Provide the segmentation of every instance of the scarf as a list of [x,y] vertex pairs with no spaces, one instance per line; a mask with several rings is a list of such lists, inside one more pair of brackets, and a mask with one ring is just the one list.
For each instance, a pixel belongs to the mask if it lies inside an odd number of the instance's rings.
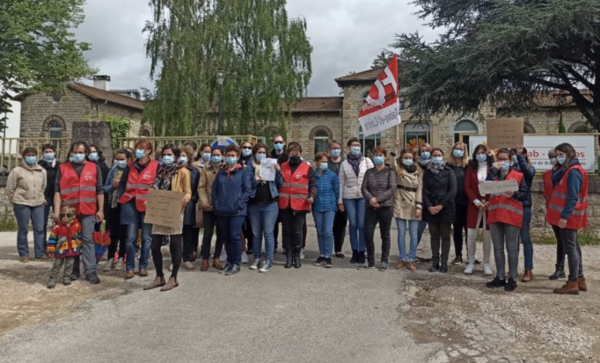
[[434,175],[440,174],[438,173],[442,170],[443,170],[446,165],[445,161],[438,165],[430,162],[428,168],[427,166],[427,170],[431,171]]
[[412,174],[416,172],[417,168],[415,164],[411,164],[410,166],[405,166],[404,164],[404,168],[408,173]]
[[347,160],[348,162],[351,166],[357,176],[359,175],[360,169],[360,165],[362,161],[362,153],[355,155],[351,153],[350,152],[347,156]]
[[572,167],[576,165],[580,165],[578,158],[573,158],[570,162],[567,168],[561,167],[553,172],[552,176],[552,180],[553,186],[555,186],[561,181],[565,174],[565,171]]
[[428,169],[430,164],[431,164],[431,159],[425,160],[424,160],[419,157],[417,160],[417,162],[422,169],[426,170]]
[[168,165],[161,165],[159,171],[158,169],[157,175],[153,184],[153,189],[166,190],[171,190],[171,183],[174,176],[178,171],[178,170],[184,166],[184,164],[180,162],[176,163],[175,162]]

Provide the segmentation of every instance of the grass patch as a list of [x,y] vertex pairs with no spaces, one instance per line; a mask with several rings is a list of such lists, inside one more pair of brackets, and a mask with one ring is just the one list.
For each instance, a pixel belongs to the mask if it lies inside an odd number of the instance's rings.
[[[600,246],[600,238],[593,233],[589,230],[583,230],[579,232],[578,237],[579,244],[582,246]],[[556,245],[556,239],[554,235],[548,234],[543,235],[538,235],[532,236],[532,240],[534,244],[541,245]]]
[[5,215],[0,217],[0,232],[10,232],[17,231],[18,227],[16,221],[13,217],[8,215]]

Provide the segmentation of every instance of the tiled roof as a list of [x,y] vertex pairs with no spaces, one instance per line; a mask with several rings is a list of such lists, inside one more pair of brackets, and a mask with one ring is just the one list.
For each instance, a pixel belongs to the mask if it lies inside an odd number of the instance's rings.
[[334,79],[339,85],[343,83],[353,82],[370,81],[375,81],[378,77],[381,72],[382,72],[383,68],[377,68],[368,70],[360,72],[353,73]]
[[142,111],[144,108],[144,102],[140,100],[103,90],[93,87],[89,86],[79,83],[71,83],[66,84],[68,88],[83,94],[91,99],[109,102],[115,104],[132,108]]
[[294,113],[321,112],[338,112],[342,111],[343,105],[343,97],[306,97],[298,100],[298,101],[291,111]]

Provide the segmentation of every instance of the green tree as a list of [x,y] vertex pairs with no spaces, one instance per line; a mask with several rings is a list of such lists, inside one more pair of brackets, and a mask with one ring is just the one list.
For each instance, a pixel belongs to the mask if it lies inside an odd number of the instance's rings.
[[372,63],[371,69],[377,69],[386,67],[389,63],[393,57],[394,55],[393,53],[387,50],[383,50]]
[[148,22],[144,30],[148,35],[147,54],[151,61],[151,75],[155,80],[155,90],[152,101],[145,108],[145,117],[157,132],[169,135],[179,134],[214,133],[216,129],[216,114],[218,98],[217,73],[222,70],[226,76],[223,86],[223,110],[224,130],[228,133],[257,133],[272,125],[285,129],[285,106],[291,106],[305,93],[311,76],[311,58],[312,48],[306,34],[306,23],[304,19],[288,19],[285,0],[150,0],[154,13],[153,22]]
[[[89,68],[82,53],[90,49],[89,44],[75,41],[73,31],[83,20],[83,10],[84,0],[1,0],[0,5],[0,114],[11,112],[9,100],[11,96],[26,90],[29,94],[52,90],[59,91],[63,89],[67,81],[93,74],[94,70]],[[6,128],[4,116],[0,121],[0,130]]]
[[398,35],[392,45],[401,51],[401,69],[403,86],[408,88],[405,95],[416,118],[425,119],[434,114],[455,113],[477,114],[483,105],[499,106],[508,113],[535,108],[539,97],[559,96],[562,105],[574,104],[585,118],[596,130],[600,129],[600,2],[596,0],[416,0],[415,4],[422,9],[417,13],[423,19],[429,19],[429,26],[444,31],[435,42],[426,43],[418,33]]

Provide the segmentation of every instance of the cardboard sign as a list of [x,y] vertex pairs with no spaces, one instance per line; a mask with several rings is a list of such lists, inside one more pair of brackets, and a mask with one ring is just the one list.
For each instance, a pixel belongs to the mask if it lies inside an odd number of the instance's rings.
[[503,181],[487,181],[479,184],[479,191],[481,195],[500,194],[511,191],[518,191],[519,186],[516,180],[507,180]]
[[487,123],[487,136],[488,148],[494,149],[507,148],[512,148],[518,145],[524,145],[524,118],[518,118],[502,118],[489,120]]
[[162,226],[172,226],[181,223],[182,203],[185,193],[162,190],[150,189],[148,195],[148,200],[145,217],[145,223],[154,224]]

